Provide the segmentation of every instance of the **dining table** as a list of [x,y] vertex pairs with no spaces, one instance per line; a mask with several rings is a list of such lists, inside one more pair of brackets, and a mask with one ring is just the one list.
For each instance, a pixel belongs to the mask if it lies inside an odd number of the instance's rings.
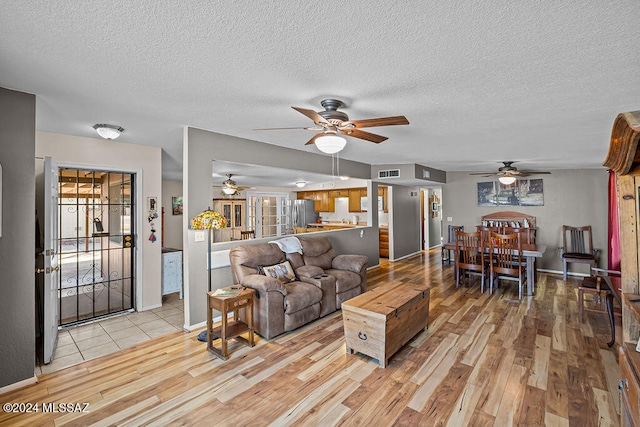
[[[526,258],[527,281],[527,295],[531,296],[535,291],[535,282],[536,278],[535,269],[535,262],[536,258],[541,258],[546,250],[546,245],[524,243],[521,245],[522,249],[522,255]],[[444,249],[455,251],[455,242],[449,242],[444,244]],[[486,245],[485,252],[489,253],[490,247]]]

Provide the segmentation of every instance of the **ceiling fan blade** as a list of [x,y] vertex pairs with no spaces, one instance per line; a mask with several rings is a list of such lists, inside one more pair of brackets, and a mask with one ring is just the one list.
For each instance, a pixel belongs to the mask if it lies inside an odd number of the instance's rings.
[[376,143],[381,143],[389,138],[382,136],[371,133],[357,129],[352,128],[348,128],[340,131],[341,133],[353,137],[365,140]]
[[477,173],[471,173],[468,175],[476,175],[478,176],[489,177],[497,175],[496,173],[492,172],[479,172]]
[[324,134],[322,132],[313,136],[305,145],[309,145],[314,144],[316,139]]
[[293,109],[301,113],[311,119],[314,123],[318,124],[322,124],[331,125],[329,122],[313,110],[300,108],[298,107],[294,107],[292,106]]
[[540,174],[551,174],[551,172],[545,171],[520,171],[521,174],[531,175]]
[[405,116],[395,116],[391,117],[375,118],[370,119],[358,120],[350,120],[349,123],[352,123],[356,128],[377,127],[381,126],[402,125],[408,125],[409,123]]
[[273,130],[316,130],[318,131],[323,129],[324,128],[316,127],[277,127],[273,128],[257,128],[253,129],[254,131]]

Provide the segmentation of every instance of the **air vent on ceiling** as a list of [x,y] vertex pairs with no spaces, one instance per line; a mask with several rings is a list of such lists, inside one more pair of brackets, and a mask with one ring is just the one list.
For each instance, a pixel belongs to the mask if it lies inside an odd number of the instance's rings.
[[400,177],[400,170],[398,169],[394,169],[390,170],[382,170],[378,171],[378,178],[393,178]]

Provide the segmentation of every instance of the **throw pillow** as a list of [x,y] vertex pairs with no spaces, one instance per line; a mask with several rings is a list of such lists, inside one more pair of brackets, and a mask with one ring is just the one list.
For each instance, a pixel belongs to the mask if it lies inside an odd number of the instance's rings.
[[292,267],[289,261],[286,261],[275,265],[259,267],[260,273],[268,276],[273,277],[283,283],[288,283],[296,280],[296,277]]

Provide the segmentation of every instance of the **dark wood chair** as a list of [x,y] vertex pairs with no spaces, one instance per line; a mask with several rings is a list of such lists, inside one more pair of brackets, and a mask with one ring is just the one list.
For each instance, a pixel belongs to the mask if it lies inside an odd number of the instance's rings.
[[486,274],[485,253],[483,244],[480,232],[466,233],[461,231],[457,231],[455,237],[455,265],[456,287],[458,289],[461,279],[463,282],[467,274],[481,276],[481,292],[484,292],[485,278]]
[[560,250],[561,258],[563,262],[563,280],[567,280],[567,267],[568,263],[584,263],[589,264],[591,274],[591,268],[597,267],[599,256],[599,250],[593,248],[591,226],[576,227],[563,225],[563,246]]
[[[448,235],[447,233],[448,238],[447,243],[454,243],[455,237],[457,231],[464,231],[464,226],[448,225]],[[446,250],[443,244],[441,251],[441,259],[443,264],[446,260],[450,265],[454,258],[452,255],[452,250]],[[445,255],[447,255],[446,257],[445,259]]]
[[245,240],[255,238],[255,230],[245,230],[241,231],[241,240]]
[[[614,297],[620,304],[620,296],[615,289],[620,289],[621,271],[593,268],[591,270],[591,276],[584,278],[581,284],[578,288],[578,305],[580,321],[584,323],[584,312],[589,311],[599,313],[607,313],[609,318],[611,333],[611,341],[607,344],[610,348],[615,342],[615,315],[621,316],[621,310],[614,311],[613,302]],[[585,300],[585,294],[591,295],[591,298]]]
[[521,234],[517,233],[505,234],[501,234],[493,232],[489,240],[490,246],[489,256],[490,258],[489,266],[490,270],[490,293],[492,293],[494,288],[494,281],[496,284],[496,289],[499,279],[517,280],[519,289],[519,299],[522,299],[523,290],[526,274],[526,263],[523,262],[522,251]]

